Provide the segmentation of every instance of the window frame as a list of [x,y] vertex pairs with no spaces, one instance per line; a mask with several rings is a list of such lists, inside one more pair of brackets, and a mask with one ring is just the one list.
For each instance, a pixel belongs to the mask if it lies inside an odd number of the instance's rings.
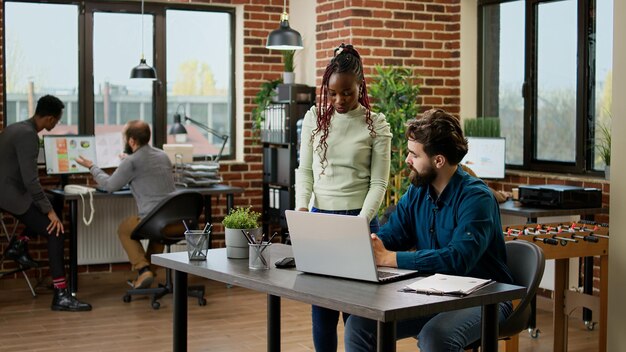
[[555,2],[566,0],[478,0],[478,36],[477,105],[479,116],[483,116],[485,108],[483,104],[485,84],[483,77],[484,51],[483,30],[484,23],[483,6],[496,5],[516,1],[524,1],[525,14],[524,73],[524,82],[520,90],[524,100],[524,120],[523,161],[522,165],[507,164],[507,168],[512,169],[548,172],[582,174],[594,176],[602,176],[603,172],[599,170],[594,170],[595,144],[594,136],[595,132],[595,44],[592,38],[595,34],[595,19],[594,14],[595,0],[576,0],[577,12],[577,31],[576,98],[576,153],[574,162],[549,161],[537,159],[537,147],[534,143],[537,139],[537,94],[538,90],[537,76],[538,54],[537,50],[538,30],[538,9],[540,4]]
[[[236,9],[232,7],[197,4],[173,3],[155,3],[144,3],[144,14],[150,14],[154,16],[153,57],[149,59],[156,71],[158,79],[153,82],[152,98],[153,110],[153,116],[152,145],[161,148],[167,139],[167,87],[166,56],[166,10],[185,10],[227,13],[230,17],[231,68],[230,77],[230,134],[228,142],[230,153],[221,160],[235,160],[237,147],[236,122],[236,98],[235,61]],[[55,0],[47,1],[29,0],[24,1],[10,0],[3,2],[3,11],[7,2],[21,2],[72,5],[77,5],[79,9],[78,20],[78,114],[78,134],[95,134],[95,103],[93,73],[94,45],[93,38],[94,12],[100,12],[141,14],[141,4],[137,2],[103,2],[95,0],[79,1],[67,1]],[[3,104],[7,107],[6,74],[3,72],[4,89]],[[3,113],[3,123],[6,127],[7,116]],[[204,160],[206,156],[197,156],[193,159]],[[6,35],[3,39],[3,44],[6,52]],[[6,71],[6,63],[3,70]]]

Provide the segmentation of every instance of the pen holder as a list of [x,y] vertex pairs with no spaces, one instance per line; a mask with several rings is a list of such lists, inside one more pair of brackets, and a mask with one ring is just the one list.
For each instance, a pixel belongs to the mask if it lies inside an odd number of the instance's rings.
[[207,259],[207,255],[209,239],[209,233],[202,230],[189,230],[184,232],[187,245],[187,249],[188,255],[190,261],[204,261]]
[[263,243],[249,244],[249,268],[255,270],[270,269],[270,252],[269,248],[272,244],[264,241]]

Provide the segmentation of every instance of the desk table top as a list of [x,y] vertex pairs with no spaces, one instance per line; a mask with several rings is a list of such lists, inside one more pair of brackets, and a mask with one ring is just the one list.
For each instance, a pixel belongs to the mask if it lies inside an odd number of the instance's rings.
[[[235,187],[223,184],[217,184],[210,187],[194,188],[177,187],[175,192],[190,191],[200,192],[203,195],[239,194],[243,193],[245,189],[241,187]],[[121,190],[123,191],[110,192],[101,192],[99,191],[93,192],[94,197],[102,198],[113,197],[132,197],[130,190]],[[61,196],[68,200],[80,199],[80,194],[66,194],[63,189],[49,189],[46,191],[56,196]],[[87,194],[86,197],[90,197]]]
[[509,200],[499,204],[501,214],[504,214],[520,216],[528,218],[533,218],[555,216],[582,215],[580,216],[604,213],[608,213],[608,208],[574,208],[570,209],[550,208],[542,208],[529,206],[525,206],[517,201]]
[[[268,270],[253,270],[248,268],[248,259],[230,259],[226,257],[226,248],[208,250],[207,261],[189,261],[187,252],[167,253],[152,256],[152,263],[183,272],[270,294],[349,313],[384,322],[400,320],[475,306],[490,304],[521,298],[526,290],[522,286],[494,283],[466,297],[441,296],[398,292],[401,288],[418,279],[414,278],[391,283],[379,284],[303,273],[295,269],[278,269],[273,266]],[[272,244],[270,261],[273,263],[284,257],[293,255],[290,246],[279,244]],[[264,301],[258,304],[265,307]]]

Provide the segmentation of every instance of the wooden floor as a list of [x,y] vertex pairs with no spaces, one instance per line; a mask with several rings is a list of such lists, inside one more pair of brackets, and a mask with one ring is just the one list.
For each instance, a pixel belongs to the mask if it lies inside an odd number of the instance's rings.
[[[163,299],[160,310],[152,310],[148,298],[137,298],[129,303],[123,303],[122,297],[126,288],[124,281],[130,277],[131,273],[81,274],[79,297],[93,305],[93,311],[76,313],[52,312],[49,308],[52,295],[51,291],[41,285],[37,288],[38,296],[33,299],[23,280],[0,280],[0,351],[61,351],[65,352],[80,351],[172,351],[172,300],[171,295]],[[189,351],[266,351],[266,296],[243,288],[227,286],[221,283],[190,278],[191,283],[203,282],[207,285],[207,306],[199,307],[195,299],[189,300]],[[313,351],[310,320],[310,306],[294,301],[282,299],[282,351]],[[538,327],[541,331],[539,338],[533,339],[525,331],[520,338],[520,351],[552,351],[552,342],[550,300],[539,298]],[[577,314],[570,319],[569,340],[569,351],[597,351],[598,330],[588,331]],[[398,342],[398,351],[417,351],[415,339],[405,339]],[[339,326],[339,338],[342,342],[343,327]],[[159,279],[165,277],[160,272]]]

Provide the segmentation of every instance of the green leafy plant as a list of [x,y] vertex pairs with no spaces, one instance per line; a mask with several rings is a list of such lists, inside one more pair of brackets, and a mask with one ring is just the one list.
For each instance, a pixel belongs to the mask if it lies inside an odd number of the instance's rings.
[[246,208],[238,207],[233,208],[224,218],[222,222],[225,228],[238,229],[250,229],[259,227],[259,223],[258,221],[261,215],[261,214],[252,210],[250,206]]
[[253,129],[256,134],[260,133],[264,120],[264,112],[267,107],[271,102],[273,98],[276,94],[276,89],[278,84],[282,83],[282,79],[278,79],[276,80],[266,81],[261,84],[259,92],[256,95],[254,99],[255,106],[252,111]]
[[500,137],[500,119],[496,117],[481,117],[477,118],[468,118],[463,120],[463,132],[466,137]]
[[601,123],[599,126],[599,137],[596,145],[599,155],[601,159],[605,165],[610,166],[611,162],[611,137],[610,120],[606,123]]
[[283,50],[282,53],[283,62],[284,68],[284,72],[294,72],[295,67],[294,60],[295,50]]
[[374,80],[368,87],[370,97],[373,99],[373,111],[384,113],[392,131],[390,177],[385,202],[385,207],[398,202],[400,198],[406,191],[409,185],[409,180],[406,174],[406,167],[405,163],[406,151],[405,122],[416,117],[419,111],[417,100],[420,88],[416,76],[411,68],[392,66],[384,68],[380,66],[375,66],[376,73]]

